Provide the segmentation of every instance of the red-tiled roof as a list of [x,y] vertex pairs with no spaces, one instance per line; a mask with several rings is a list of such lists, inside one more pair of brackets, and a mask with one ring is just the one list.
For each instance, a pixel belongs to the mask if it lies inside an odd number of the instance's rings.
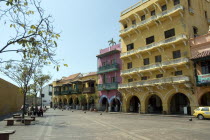
[[70,76],[63,79],[64,80],[71,80],[76,78],[82,73],[79,73],[71,75]]
[[206,50],[208,51],[204,51],[200,53],[198,53],[194,56],[190,59],[196,59],[205,57],[210,56],[210,50]]

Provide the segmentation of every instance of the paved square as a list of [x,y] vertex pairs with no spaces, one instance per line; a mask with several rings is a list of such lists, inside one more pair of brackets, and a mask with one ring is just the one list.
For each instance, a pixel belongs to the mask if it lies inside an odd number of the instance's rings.
[[54,110],[50,109],[43,118],[38,118],[36,122],[29,126],[25,126],[21,124],[15,124],[15,126],[5,126],[6,122],[0,121],[0,130],[16,130],[16,133],[10,136],[10,140],[161,140],[210,140],[210,120],[198,120],[194,118],[191,123],[187,118],[167,117],[159,116],[141,115],[117,114],[103,113],[101,116],[100,113],[92,112],[74,111],[75,112],[68,111]]

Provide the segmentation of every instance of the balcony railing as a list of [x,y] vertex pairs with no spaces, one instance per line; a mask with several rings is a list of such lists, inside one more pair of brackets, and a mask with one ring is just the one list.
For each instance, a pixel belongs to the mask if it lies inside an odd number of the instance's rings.
[[62,93],[60,94],[65,95],[70,95],[72,90],[65,90],[60,92]]
[[188,63],[189,61],[189,59],[187,58],[180,58],[172,60],[171,60],[160,63],[153,64],[137,68],[127,69],[129,70],[123,70],[121,71],[121,75],[131,74],[144,71],[149,70],[150,70],[162,67],[174,65],[180,65],[178,64]]
[[77,88],[76,89],[72,89],[71,93],[76,94],[82,93],[81,92],[81,90]]
[[95,91],[95,87],[88,87],[83,89],[83,93],[94,93]]
[[119,70],[119,64],[115,63],[116,64],[106,65],[98,68],[98,74],[104,73],[108,72],[115,71]]
[[121,16],[136,8],[144,3],[148,1],[149,0],[142,0],[132,6],[121,12]]
[[149,80],[145,81],[135,82],[124,84],[119,84],[119,89],[129,88],[138,87],[154,86],[164,84],[175,84],[189,82],[190,80],[191,79],[187,76],[179,76],[175,77],[172,77],[164,78]]
[[121,53],[121,58],[130,56],[131,55],[132,55],[146,51],[148,51],[155,48],[165,45],[171,44],[182,40],[187,40],[187,36],[183,34],[180,35],[176,36],[175,36],[164,40],[159,42],[148,45],[147,46],[138,48],[138,49],[123,53]]
[[98,89],[99,91],[108,90],[113,90],[118,89],[118,83],[107,83],[105,84],[100,84],[98,85]]
[[201,85],[206,85],[210,84],[210,74],[204,74],[202,75],[198,75],[197,84],[198,85],[203,86]]
[[140,23],[135,24],[137,25],[133,25],[127,28],[120,31],[120,34],[123,34],[133,29],[144,26],[149,23],[151,22],[159,19],[172,14],[173,13],[174,13],[180,10],[184,10],[184,7],[180,5],[176,5],[175,7],[169,10],[161,12],[161,13],[154,16],[152,16],[149,18],[140,22]]
[[61,91],[54,91],[54,95],[61,95]]

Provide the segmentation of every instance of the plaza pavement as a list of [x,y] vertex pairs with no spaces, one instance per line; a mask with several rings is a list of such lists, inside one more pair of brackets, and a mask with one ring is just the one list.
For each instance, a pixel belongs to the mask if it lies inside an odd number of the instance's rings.
[[198,120],[195,118],[190,122],[188,117],[164,117],[161,115],[157,116],[151,115],[147,115],[115,113],[103,113],[100,116],[100,112],[93,112],[73,111],[75,112],[64,110],[65,111],[49,109],[45,114],[44,118],[39,118],[29,126],[25,126],[21,124],[16,123],[15,126],[6,126],[6,122],[0,120],[0,130],[16,130],[16,133],[10,136],[10,140],[210,140],[210,120]]

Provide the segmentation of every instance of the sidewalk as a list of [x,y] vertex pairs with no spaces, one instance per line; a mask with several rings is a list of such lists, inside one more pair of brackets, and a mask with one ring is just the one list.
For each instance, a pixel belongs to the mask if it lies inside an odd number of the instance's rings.
[[0,116],[0,121],[2,121],[7,118],[11,118],[13,114],[20,113],[22,114],[22,112],[20,111],[16,112],[14,112],[4,115]]

